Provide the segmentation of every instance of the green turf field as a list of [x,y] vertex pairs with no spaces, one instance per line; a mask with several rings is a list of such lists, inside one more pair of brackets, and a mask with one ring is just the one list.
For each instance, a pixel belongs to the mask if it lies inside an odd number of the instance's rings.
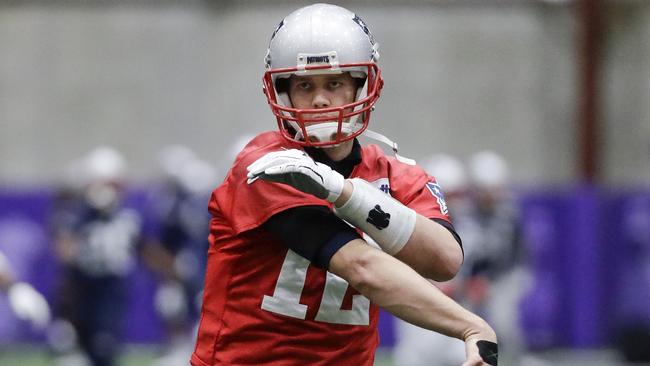
[[[4,347],[0,348],[0,366],[60,366],[55,364],[47,353],[43,348],[26,346],[17,346],[15,347]],[[147,366],[152,365],[153,361],[159,355],[154,347],[138,346],[128,347],[128,349],[118,361],[118,366]],[[375,366],[393,366],[389,358],[387,352],[379,351],[376,359]]]
[[[0,349],[0,366],[60,366],[55,363],[48,352],[42,347],[20,345],[12,347],[5,346]],[[129,347],[120,359],[118,363],[119,366],[143,366],[150,365],[157,355],[154,347]]]

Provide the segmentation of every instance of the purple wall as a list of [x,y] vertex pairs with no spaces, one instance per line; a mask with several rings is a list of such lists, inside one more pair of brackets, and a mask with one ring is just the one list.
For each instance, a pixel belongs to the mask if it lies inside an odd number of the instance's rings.
[[[26,191],[22,190],[18,191],[6,189],[0,192],[0,249],[8,258],[13,268],[15,276],[34,285],[36,289],[43,293],[52,305],[54,302],[59,270],[53,250],[53,245],[47,225],[53,202],[53,192],[47,189]],[[155,277],[141,265],[127,278],[130,285],[129,294],[129,304],[125,326],[125,340],[131,342],[159,342],[163,335],[162,326],[151,305],[155,287]],[[44,335],[31,329],[27,323],[17,320],[12,314],[4,296],[0,296],[0,345],[20,341],[42,340]],[[127,197],[127,206],[141,210],[145,201],[144,191],[134,191]]]
[[[530,348],[569,347],[573,348],[594,347],[610,344],[618,327],[630,322],[650,322],[650,192],[639,190],[604,190],[590,187],[523,191],[519,196],[524,228],[524,240],[529,253],[528,264],[534,276],[531,291],[522,298],[520,319]],[[45,224],[52,201],[52,192],[45,190],[18,191],[6,189],[0,192],[0,249],[8,256],[19,278],[31,282],[52,301],[58,269],[52,251],[52,244]],[[140,266],[131,276],[130,303],[124,338],[130,342],[159,342],[162,338],[162,327],[152,308],[152,299],[156,279]],[[14,318],[7,305],[5,297],[0,296],[0,345],[20,341],[41,340],[42,336]],[[394,344],[392,317],[383,312],[380,324],[382,344],[389,347]],[[141,210],[144,203],[144,191],[135,191],[129,196],[128,205]]]

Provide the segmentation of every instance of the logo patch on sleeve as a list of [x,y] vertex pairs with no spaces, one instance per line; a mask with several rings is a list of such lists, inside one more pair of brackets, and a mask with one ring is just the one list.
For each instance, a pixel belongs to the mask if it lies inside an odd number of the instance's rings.
[[387,178],[380,178],[372,182],[369,183],[374,186],[378,189],[387,194],[390,195],[390,186],[389,179]]
[[448,207],[445,200],[443,192],[441,188],[437,183],[429,182],[426,185],[429,190],[436,199],[442,213],[446,215],[448,214]]

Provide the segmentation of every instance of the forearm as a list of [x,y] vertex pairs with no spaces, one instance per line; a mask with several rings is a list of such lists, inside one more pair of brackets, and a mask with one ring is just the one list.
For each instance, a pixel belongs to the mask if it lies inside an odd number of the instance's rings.
[[449,231],[441,225],[421,215],[417,215],[415,228],[409,240],[402,250],[395,254],[395,258],[400,260],[409,265],[421,275],[425,277],[438,281],[446,281],[452,279],[460,268],[463,262],[463,254],[460,245]]
[[491,329],[482,319],[463,308],[447,296],[405,264],[369,246],[360,239],[349,243],[342,248],[332,257],[329,270],[345,279],[355,288],[374,303],[402,319],[421,327],[428,329],[453,337],[465,340],[473,336],[479,336],[483,339],[495,341],[496,337]]
[[[354,189],[358,188],[364,190],[375,190],[375,188],[364,185],[352,184],[350,180],[346,180],[341,195],[335,204],[337,214],[362,230],[367,227],[376,233],[369,232],[367,233],[386,251],[410,266],[423,276],[439,281],[445,281],[453,278],[461,266],[463,259],[462,251],[459,244],[450,232],[443,226],[421,215],[415,213],[398,202],[380,192],[369,192],[360,197],[353,198]],[[389,207],[395,203],[393,215],[409,215],[413,215],[413,221],[410,226],[412,229],[407,236],[403,236],[403,243],[396,246],[392,240],[387,248],[381,238],[374,235],[386,236],[387,231],[403,229],[399,225],[396,227],[390,226],[382,231],[376,231],[372,226],[368,225],[365,219],[367,213],[349,209],[341,210],[342,206],[349,202],[351,198],[357,200],[368,197],[379,202],[383,201],[382,207]],[[391,217],[392,221],[396,217]]]

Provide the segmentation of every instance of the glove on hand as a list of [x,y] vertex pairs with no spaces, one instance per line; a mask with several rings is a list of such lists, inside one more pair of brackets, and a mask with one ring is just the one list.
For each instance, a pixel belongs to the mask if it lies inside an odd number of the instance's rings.
[[479,340],[477,341],[473,340],[471,341],[466,341],[467,361],[461,366],[484,366],[488,365],[493,366],[498,366],[498,345],[494,342],[486,340]]
[[24,320],[31,322],[34,328],[41,329],[45,328],[48,324],[50,320],[50,308],[45,298],[30,285],[23,282],[18,282],[10,287],[7,294],[10,306],[18,318]]
[[477,342],[477,346],[479,350],[479,353],[484,362],[490,365],[497,366],[498,356],[498,347],[497,343],[485,340],[481,340]]
[[330,202],[335,202],[341,194],[345,183],[345,178],[340,174],[324,164],[316,162],[303,151],[294,149],[268,153],[247,167],[248,173],[248,184],[252,183],[258,178],[270,181],[287,184],[299,190],[313,195],[319,198],[328,200]]

